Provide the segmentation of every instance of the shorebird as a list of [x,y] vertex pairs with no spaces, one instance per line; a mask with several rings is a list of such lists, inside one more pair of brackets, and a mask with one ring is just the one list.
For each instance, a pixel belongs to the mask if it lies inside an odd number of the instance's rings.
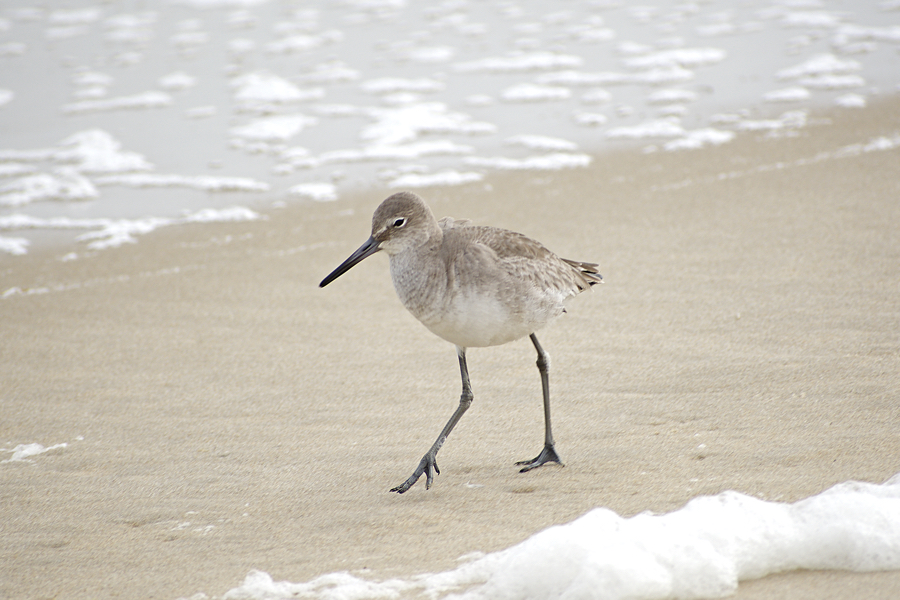
[[388,254],[394,287],[403,305],[433,333],[455,345],[462,379],[462,392],[458,406],[436,440],[408,479],[390,491],[404,494],[425,474],[427,490],[432,486],[434,473],[440,474],[435,456],[474,399],[466,362],[466,348],[500,345],[529,336],[537,352],[537,362],[542,384],[545,432],[544,447],[536,458],[516,463],[523,473],[548,463],[563,464],[555,449],[551,428],[549,382],[549,356],[540,345],[535,332],[566,311],[563,302],[602,281],[597,264],[562,259],[538,242],[519,233],[494,227],[470,225],[469,221],[446,217],[438,221],[424,201],[413,192],[399,192],[385,199],[373,214],[371,236],[318,285],[323,288],[366,258],[380,251]]

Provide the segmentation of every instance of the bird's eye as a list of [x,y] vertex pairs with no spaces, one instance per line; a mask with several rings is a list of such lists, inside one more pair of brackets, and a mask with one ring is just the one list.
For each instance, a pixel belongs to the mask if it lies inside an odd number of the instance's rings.
[[394,228],[399,228],[403,227],[406,223],[406,218],[401,217],[394,220],[392,224],[393,229]]

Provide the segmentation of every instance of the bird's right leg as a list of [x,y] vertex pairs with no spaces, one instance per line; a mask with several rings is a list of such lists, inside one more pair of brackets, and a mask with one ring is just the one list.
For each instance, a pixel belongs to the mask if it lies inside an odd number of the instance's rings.
[[457,346],[457,351],[462,381],[462,390],[459,405],[428,452],[424,455],[419,464],[411,476],[401,485],[391,489],[390,491],[402,494],[409,490],[424,473],[426,476],[426,489],[430,489],[433,481],[433,472],[440,474],[436,459],[436,455],[455,426],[472,403],[473,395],[470,383],[465,355],[465,348]]
[[540,344],[535,334],[531,334],[531,339],[538,355],[537,366],[541,375],[543,403],[545,422],[545,444],[540,454],[532,460],[521,461],[515,464],[523,467],[520,472],[526,472],[550,462],[554,462],[562,466],[563,464],[555,449],[551,426],[549,382],[549,367],[550,361],[549,357]]

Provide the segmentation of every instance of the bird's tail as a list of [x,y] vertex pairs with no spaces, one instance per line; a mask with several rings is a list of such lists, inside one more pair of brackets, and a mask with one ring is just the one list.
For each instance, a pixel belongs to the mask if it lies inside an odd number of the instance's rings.
[[566,263],[572,267],[578,274],[585,284],[579,287],[583,290],[587,289],[591,286],[598,284],[603,283],[603,279],[598,270],[599,266],[597,263],[593,263],[583,262],[566,259],[561,259]]

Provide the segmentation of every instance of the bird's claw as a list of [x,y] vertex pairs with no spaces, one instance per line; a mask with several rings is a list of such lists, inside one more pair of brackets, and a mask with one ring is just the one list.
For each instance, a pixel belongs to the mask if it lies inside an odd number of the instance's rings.
[[524,467],[519,471],[522,473],[529,471],[550,462],[554,462],[564,467],[564,465],[555,450],[554,445],[545,445],[540,454],[532,460],[520,461],[514,464]]
[[433,473],[440,474],[440,471],[436,461],[436,458],[429,453],[422,458],[418,466],[411,476],[404,482],[400,485],[391,489],[390,491],[402,494],[409,490],[424,473],[426,476],[426,490],[430,489],[433,482]]

